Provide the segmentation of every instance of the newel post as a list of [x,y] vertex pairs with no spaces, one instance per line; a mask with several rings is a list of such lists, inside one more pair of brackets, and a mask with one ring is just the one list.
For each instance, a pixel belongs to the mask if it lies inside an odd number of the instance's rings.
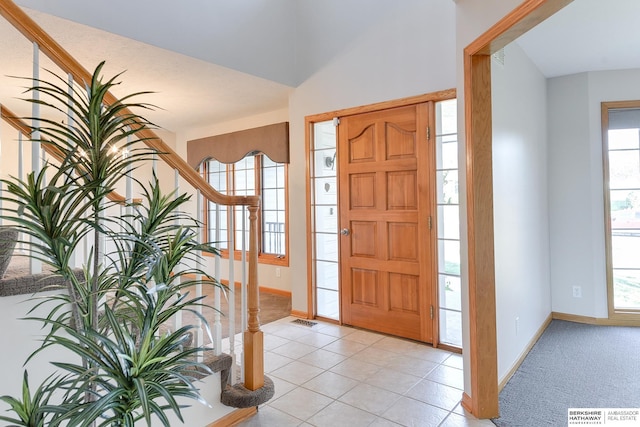
[[260,329],[259,314],[259,310],[258,267],[258,239],[257,214],[258,206],[249,206],[249,250],[248,260],[249,264],[248,269],[248,327],[244,334],[244,358],[245,380],[244,385],[246,389],[254,391],[264,386],[264,358],[263,333]]

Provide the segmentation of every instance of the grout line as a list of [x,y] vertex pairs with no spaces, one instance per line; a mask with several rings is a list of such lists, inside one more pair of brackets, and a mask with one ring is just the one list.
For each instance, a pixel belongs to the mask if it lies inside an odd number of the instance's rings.
[[[273,373],[295,362],[322,370],[318,374],[311,377],[302,384],[292,384],[293,388],[280,396],[277,400],[296,390],[301,388],[309,392],[313,392],[332,401],[301,422],[306,422],[317,414],[336,402],[349,406],[355,409],[369,413],[374,417],[394,422],[394,421],[340,400],[344,396],[360,385],[366,385],[384,390],[399,396],[384,412],[391,408],[403,397],[448,413],[439,425],[442,425],[453,414],[463,416],[455,412],[461,403],[459,402],[450,410],[445,409],[414,398],[407,395],[412,389],[425,380],[448,387],[459,389],[448,384],[427,377],[440,367],[444,367],[462,371],[455,366],[450,366],[445,364],[451,357],[455,357],[455,353],[450,353],[450,355],[438,362],[414,356],[407,356],[433,363],[434,367],[422,376],[418,376],[391,368],[383,364],[368,362],[378,368],[378,370],[387,369],[414,377],[417,381],[405,391],[400,393],[370,384],[363,380],[352,378],[332,370],[340,364],[350,360],[361,363],[365,360],[353,359],[357,355],[368,349],[383,350],[399,356],[404,354],[400,351],[396,352],[388,349],[381,349],[374,346],[389,336],[384,335],[380,338],[369,343],[352,340],[345,338],[356,332],[366,334],[370,332],[355,328],[351,331],[339,336],[323,333],[323,329],[348,328],[331,324],[324,324],[317,320],[318,325],[311,326],[292,324],[289,317],[271,323],[274,332],[264,331],[268,335],[272,335],[283,340],[282,344],[276,346],[267,351],[291,360],[267,374],[289,383],[291,382],[278,376]],[[304,385],[327,372],[356,381],[356,385],[345,391],[335,398],[318,391],[312,390]],[[277,326],[290,326],[307,329],[311,333],[332,336],[334,340],[320,347],[297,341],[304,336],[293,338],[288,338],[277,335]],[[306,356],[320,350],[327,351],[346,358],[325,369],[300,360]],[[312,351],[297,358],[293,358],[272,351],[290,343],[314,347]],[[365,346],[352,354],[346,355],[324,348],[340,340]],[[301,419],[277,407],[270,407],[295,419]],[[269,407],[272,402],[264,403]],[[370,334],[381,335],[374,332]]]

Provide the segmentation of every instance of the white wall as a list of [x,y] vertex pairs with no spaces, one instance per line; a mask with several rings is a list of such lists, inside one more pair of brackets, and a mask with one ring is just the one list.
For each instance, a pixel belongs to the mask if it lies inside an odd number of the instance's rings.
[[[53,370],[47,360],[61,360],[64,353],[60,348],[48,349],[38,356],[24,367],[25,362],[30,354],[40,347],[43,336],[43,331],[39,322],[24,319],[35,304],[28,295],[17,295],[0,298],[0,311],[3,317],[3,326],[0,330],[0,340],[3,350],[0,367],[0,395],[10,395],[16,397],[20,396],[23,375],[25,368],[29,373],[29,381],[32,391],[38,387]],[[47,315],[43,309],[35,312],[40,315]]]
[[493,168],[496,304],[496,317],[498,352],[498,376],[500,382],[508,373],[551,312],[551,293],[549,273],[549,237],[547,168],[546,79],[516,43],[511,43],[505,50],[504,65],[492,60]]
[[[346,30],[352,20],[363,22],[374,20],[375,25],[363,26],[362,31],[357,37],[348,39],[332,57],[309,78],[296,88],[290,98],[291,163],[289,170],[290,234],[292,301],[293,309],[307,312],[307,301],[306,194],[304,120],[305,116],[447,89],[455,87],[455,67],[454,4],[449,0],[387,2],[377,0],[357,9],[344,9],[349,15],[327,24],[326,37],[337,37]],[[326,7],[342,11],[342,1],[305,2],[305,13],[312,15]],[[386,12],[382,17],[370,11],[384,4]]]
[[[601,119],[600,102],[640,99],[640,88],[637,83],[640,78],[640,70],[630,70],[591,72],[549,79],[548,88],[549,112],[549,159],[551,254],[552,309],[557,312],[600,318],[607,318],[607,298],[604,235],[604,216]],[[573,298],[572,291],[573,285],[582,286],[582,298]]]
[[[459,165],[466,165],[465,146],[464,84],[464,48],[472,42],[513,9],[520,4],[521,0],[455,0],[456,6],[456,71],[458,106],[458,130],[459,152]],[[470,343],[469,332],[468,263],[468,253],[466,203],[466,197],[460,198],[461,260],[463,348],[469,348]],[[466,194],[466,169],[462,166],[459,171],[459,188],[460,194]],[[471,384],[470,375],[464,375],[464,392],[471,397]],[[467,351],[463,356],[463,365],[465,372],[470,372],[470,358]]]

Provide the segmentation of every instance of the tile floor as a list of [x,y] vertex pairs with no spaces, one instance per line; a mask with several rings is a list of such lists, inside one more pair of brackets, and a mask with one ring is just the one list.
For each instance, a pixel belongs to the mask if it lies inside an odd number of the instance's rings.
[[494,426],[489,420],[477,420],[460,406],[463,385],[462,356],[414,342],[348,327],[321,322],[311,327],[293,323],[294,318],[290,317],[262,326],[265,336],[265,373],[275,382],[275,397],[259,408],[258,414],[239,425],[245,427],[327,426],[331,427],[390,426],[428,427],[433,426]]

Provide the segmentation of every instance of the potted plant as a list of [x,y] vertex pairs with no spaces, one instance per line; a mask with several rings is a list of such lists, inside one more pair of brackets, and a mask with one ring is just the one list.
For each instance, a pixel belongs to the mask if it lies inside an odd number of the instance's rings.
[[[45,164],[40,171],[30,173],[24,181],[14,178],[4,179],[2,216],[21,231],[31,255],[52,266],[54,273],[65,278],[66,289],[39,297],[36,307],[46,307],[46,316],[31,314],[31,319],[42,323],[46,331],[42,345],[29,359],[45,348],[60,346],[73,356],[66,360],[51,360],[53,374],[32,392],[25,372],[21,397],[1,396],[13,413],[0,419],[23,426],[132,426],[141,419],[149,426],[154,416],[168,427],[167,412],[173,412],[182,419],[177,397],[201,399],[193,379],[208,369],[198,359],[206,349],[190,345],[195,325],[187,325],[176,330],[166,329],[169,322],[178,312],[189,311],[197,315],[208,332],[208,325],[197,309],[203,305],[202,297],[192,297],[186,289],[195,283],[190,277],[201,277],[204,284],[220,286],[214,278],[195,268],[175,269],[186,261],[193,262],[201,251],[216,253],[211,245],[198,243],[197,230],[200,224],[180,210],[189,199],[187,195],[162,194],[156,176],[143,186],[142,203],[129,203],[128,215],[106,215],[114,203],[107,198],[127,173],[150,159],[153,153],[135,133],[154,125],[133,111],[151,109],[150,105],[136,101],[142,93],[131,94],[108,106],[104,97],[117,82],[119,75],[102,82],[102,62],[94,71],[91,81],[82,87],[51,74],[53,82],[38,80],[28,91],[39,91],[40,98],[27,100],[39,104],[50,113],[33,128],[32,139],[54,148],[59,161]],[[71,258],[85,237],[90,238],[92,250],[79,276],[71,266]],[[106,238],[116,250],[102,255],[100,250]]]

